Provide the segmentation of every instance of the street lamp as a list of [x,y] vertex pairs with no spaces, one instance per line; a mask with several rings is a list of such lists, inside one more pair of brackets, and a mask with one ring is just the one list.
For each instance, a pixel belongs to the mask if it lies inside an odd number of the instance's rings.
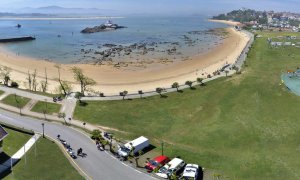
[[161,142],[162,154],[163,156],[164,154],[164,148],[163,150],[164,146],[164,142]]
[[43,136],[43,138],[45,138],[44,133],[44,125],[46,124],[42,123]]

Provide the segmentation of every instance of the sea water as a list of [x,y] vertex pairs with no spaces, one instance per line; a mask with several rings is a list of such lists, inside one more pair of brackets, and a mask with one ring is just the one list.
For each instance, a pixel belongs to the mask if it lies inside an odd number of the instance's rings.
[[[115,23],[121,26],[126,26],[127,28],[115,30],[116,31],[101,32],[90,34],[85,34],[79,33],[82,29],[99,25],[105,22],[108,19],[64,19],[56,20],[52,19],[36,20],[32,20],[0,19],[0,38],[27,36],[35,36],[37,40],[31,41],[5,44],[6,48],[16,54],[60,63],[85,63],[100,58],[95,55],[88,55],[87,50],[92,50],[92,52],[103,50],[103,45],[107,43],[125,46],[136,43],[156,43],[155,51],[151,53],[153,57],[158,58],[167,57],[166,50],[172,47],[174,43],[179,43],[176,55],[179,58],[187,57],[205,51],[215,45],[222,39],[214,34],[201,33],[194,35],[190,33],[194,31],[201,32],[216,28],[223,28],[228,26],[226,25],[207,21],[207,18],[199,16],[192,16],[190,17],[129,17],[110,19]],[[184,36],[191,38],[194,43],[193,45],[186,45]],[[17,23],[21,25],[21,29],[16,27]]]

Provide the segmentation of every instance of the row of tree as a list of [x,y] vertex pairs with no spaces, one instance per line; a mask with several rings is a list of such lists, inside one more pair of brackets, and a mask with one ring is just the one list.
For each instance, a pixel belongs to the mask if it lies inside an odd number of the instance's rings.
[[[28,71],[26,79],[28,85],[28,89],[31,91],[36,91],[40,90],[43,92],[47,92],[49,83],[48,80],[47,70],[45,67],[45,75],[44,79],[39,82],[38,83],[37,76],[37,69],[32,72]],[[72,73],[73,71],[74,78],[80,85],[80,89],[81,95],[85,96],[84,95],[84,92],[91,86],[96,85],[96,81],[88,77],[83,73],[82,69],[77,67],[75,67],[71,68]],[[65,80],[61,77],[61,66],[59,65],[54,65],[57,69],[58,74],[58,78],[54,79],[59,83],[58,91],[66,96],[68,94],[72,91],[72,88],[71,83]],[[11,75],[12,69],[8,67],[4,66],[0,66],[0,78],[5,86],[9,86],[9,82],[12,81],[11,86],[12,86],[17,83],[11,80]]]

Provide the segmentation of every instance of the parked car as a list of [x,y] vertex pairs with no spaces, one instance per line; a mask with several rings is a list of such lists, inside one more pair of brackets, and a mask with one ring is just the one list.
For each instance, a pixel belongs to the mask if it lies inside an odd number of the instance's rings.
[[173,174],[177,175],[178,173],[179,172],[184,168],[185,164],[185,163],[182,159],[176,158],[173,159],[162,167],[162,168],[159,169],[158,173],[155,174],[163,178],[167,179],[168,177],[173,175]]
[[142,136],[138,138],[129,142],[124,145],[119,145],[118,154],[119,156],[124,157],[128,157],[132,150],[133,152],[131,153],[135,154],[139,151],[144,149],[149,146],[149,140],[143,136]]
[[198,178],[199,170],[199,166],[195,164],[187,164],[185,167],[183,174],[181,178],[183,180],[197,180]]
[[146,169],[150,171],[152,171],[157,168],[161,166],[163,166],[168,162],[171,160],[166,156],[161,156],[163,155],[159,156],[158,156],[153,159],[148,161],[145,166]]

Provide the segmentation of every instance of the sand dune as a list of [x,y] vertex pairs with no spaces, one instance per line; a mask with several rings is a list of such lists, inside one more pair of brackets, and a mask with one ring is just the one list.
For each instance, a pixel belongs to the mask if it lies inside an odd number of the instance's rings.
[[[224,42],[206,53],[195,56],[189,60],[161,65],[162,64],[152,65],[151,67],[135,71],[114,68],[113,66],[101,65],[79,64],[65,64],[61,65],[61,74],[62,79],[72,82],[74,91],[78,91],[80,87],[74,80],[72,72],[70,71],[71,67],[76,66],[82,68],[85,74],[96,81],[97,85],[93,87],[93,90],[107,94],[117,94],[121,91],[125,90],[136,93],[138,90],[151,91],[158,87],[170,87],[173,82],[177,82],[181,84],[188,80],[196,80],[197,77],[205,77],[223,66],[227,63],[234,63],[249,40],[246,34],[236,31],[232,28],[228,28],[228,38],[224,40]],[[58,76],[57,70],[54,63],[45,61],[22,56],[18,56],[13,53],[9,52],[2,47],[0,50],[0,65],[12,68],[12,79],[17,82],[18,82],[21,88],[26,88],[26,79],[28,71],[32,72],[36,69],[38,72],[38,81],[43,80],[45,67],[47,70],[49,80],[49,92],[54,93],[56,88],[58,87],[58,83],[55,80]]]

